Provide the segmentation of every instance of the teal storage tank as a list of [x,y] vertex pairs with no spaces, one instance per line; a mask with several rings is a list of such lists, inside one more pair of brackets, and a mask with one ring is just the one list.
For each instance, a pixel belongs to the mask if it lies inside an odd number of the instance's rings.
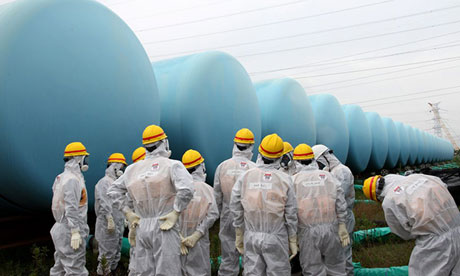
[[399,134],[392,119],[386,117],[382,117],[382,121],[387,131],[388,141],[388,152],[386,160],[384,166],[386,168],[391,169],[395,167],[399,159],[401,147]]
[[375,112],[365,112],[365,115],[369,123],[372,135],[372,150],[370,160],[368,165],[367,170],[372,171],[377,171],[383,168],[387,157],[388,151],[388,136],[386,128],[379,114]]
[[417,141],[418,149],[418,153],[416,159],[416,164],[421,164],[423,163],[423,159],[424,151],[425,150],[421,132],[418,128],[414,128],[415,134]]
[[365,170],[369,161],[372,149],[372,136],[368,121],[367,120],[365,115],[360,106],[356,105],[343,105],[342,107],[347,121],[347,125],[349,132],[349,150],[346,165],[355,173],[359,173]]
[[158,94],[154,75],[147,54],[136,36],[124,22],[110,10],[99,3],[87,0],[37,0],[31,1],[20,0],[0,6],[0,75],[0,95],[2,106],[0,110],[0,152],[3,157],[0,161],[0,172],[3,176],[0,186],[0,195],[14,206],[36,212],[49,211],[52,194],[52,186],[55,176],[64,170],[63,154],[66,144],[75,141],[82,141],[90,153],[90,169],[85,175],[89,203],[92,208],[94,184],[104,175],[108,156],[114,152],[122,152],[128,157],[141,142],[141,134],[146,125],[159,122]]
[[416,163],[417,158],[419,149],[418,144],[418,142],[415,131],[411,126],[406,125],[406,129],[408,134],[409,140],[410,149],[409,160],[409,165],[415,165]]
[[320,94],[316,95],[308,96],[312,105],[314,115],[316,124],[316,131],[317,135],[316,140],[316,144],[323,144],[332,149],[339,160],[345,164],[347,159],[349,143],[349,134],[345,115],[338,101],[334,96],[327,94]]
[[161,106],[161,124],[168,136],[173,158],[180,160],[185,151],[192,148],[198,150],[204,157],[208,171],[208,182],[213,179],[215,170],[222,161],[231,157],[232,152],[234,135],[241,128],[250,128],[254,134],[256,141],[255,152],[261,137],[261,123],[259,106],[255,90],[249,76],[244,68],[236,59],[229,55],[221,52],[206,52],[152,63],[158,84]]
[[409,142],[407,133],[406,128],[405,128],[403,123],[399,122],[394,122],[395,124],[396,129],[399,135],[400,141],[400,147],[399,164],[402,166],[406,166],[407,163],[409,158]]
[[259,82],[254,84],[256,91],[261,114],[261,125],[262,137],[276,132],[285,141],[291,143],[293,147],[301,143],[306,143],[313,146],[316,142],[316,132],[315,121],[311,105],[306,93],[302,86],[295,80],[289,78],[269,80]]

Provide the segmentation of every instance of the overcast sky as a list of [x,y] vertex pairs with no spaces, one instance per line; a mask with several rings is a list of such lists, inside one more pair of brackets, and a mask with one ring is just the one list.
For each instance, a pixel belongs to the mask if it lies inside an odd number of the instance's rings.
[[[320,93],[334,94],[342,104],[355,103],[361,105],[365,111],[374,111],[433,134],[433,123],[428,102],[441,102],[442,116],[460,144],[460,16],[460,0],[448,0],[439,1],[417,0],[396,1],[388,0],[256,0],[202,0],[198,1],[174,0],[163,1],[143,0],[98,0],[119,15],[134,31],[144,46],[151,60],[155,61],[210,50],[219,50],[227,52],[237,58],[251,75],[253,81],[283,77],[292,77],[303,85],[308,95]],[[12,0],[0,0],[2,4]]]

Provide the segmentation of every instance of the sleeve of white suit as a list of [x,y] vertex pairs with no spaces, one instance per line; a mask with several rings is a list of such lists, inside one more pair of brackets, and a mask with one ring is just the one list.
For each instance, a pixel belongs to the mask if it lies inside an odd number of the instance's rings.
[[347,208],[352,209],[354,205],[355,195],[354,187],[353,182],[353,177],[351,173],[352,172],[349,172],[345,166],[341,166],[338,168],[338,172],[334,174],[334,175],[342,186],[344,197],[347,203]]
[[112,201],[115,207],[116,206],[121,210],[128,207],[133,205],[131,197],[127,196],[127,190],[125,182],[125,175],[123,175],[117,179],[108,189],[107,194]]
[[96,186],[95,188],[95,192],[96,200],[98,200],[99,204],[99,208],[96,212],[98,216],[102,216],[107,217],[108,215],[112,215],[112,202],[109,196],[107,195],[109,184],[108,182],[104,180],[100,180]]
[[408,240],[416,238],[411,233],[411,227],[409,223],[409,220],[407,216],[405,208],[401,205],[399,206],[392,201],[384,201],[382,205],[385,215],[385,219],[392,232],[400,237],[405,240]]
[[222,209],[223,195],[220,182],[220,176],[219,178],[220,173],[221,165],[219,165],[216,170],[214,178],[214,194],[216,203],[219,213],[221,213]]
[[340,223],[344,223],[346,222],[347,210],[347,203],[344,196],[344,192],[342,186],[340,182],[334,178],[331,180],[334,182],[337,189],[335,207],[336,212],[338,221]]
[[230,209],[233,214],[234,218],[233,225],[236,228],[243,228],[244,226],[244,209],[241,202],[241,196],[242,180],[245,174],[244,172],[238,179],[234,185],[232,190],[230,202]]
[[72,178],[63,185],[64,192],[65,212],[69,228],[73,230],[73,229],[80,230],[78,222],[79,214],[79,205],[81,198],[82,194],[81,185],[77,179]]
[[211,192],[211,203],[208,210],[207,214],[204,220],[198,225],[197,230],[198,231],[204,235],[213,225],[218,218],[219,218],[219,211],[213,194]]
[[174,161],[171,168],[171,173],[172,181],[174,184],[176,191],[176,195],[174,203],[174,211],[180,212],[184,210],[187,206],[190,201],[193,197],[194,192],[193,183],[193,179],[186,169],[183,164],[177,161]]
[[292,180],[289,176],[287,179],[288,182],[287,199],[285,207],[285,219],[289,237],[296,235],[297,231],[298,218],[297,215],[297,203],[293,186]]

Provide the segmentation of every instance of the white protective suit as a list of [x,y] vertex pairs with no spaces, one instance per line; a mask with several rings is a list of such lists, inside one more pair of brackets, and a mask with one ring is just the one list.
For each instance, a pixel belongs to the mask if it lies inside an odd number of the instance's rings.
[[460,276],[460,214],[454,200],[447,189],[446,185],[437,177],[420,174],[414,174],[403,178],[385,176],[385,185],[382,192],[378,197],[382,204],[386,220],[393,233],[406,240],[416,239],[416,244],[412,252],[409,264],[409,275],[438,276],[449,275]]
[[239,254],[235,246],[235,229],[233,226],[233,215],[229,208],[231,195],[233,187],[238,177],[246,171],[257,166],[251,161],[253,146],[251,146],[244,151],[240,151],[235,144],[233,148],[233,154],[231,158],[221,163],[216,170],[214,180],[214,193],[216,201],[220,214],[219,236],[221,243],[221,252],[222,260],[219,269],[218,276],[237,276],[239,273]]
[[[86,262],[86,245],[85,241],[89,233],[89,228],[87,224],[87,212],[88,208],[87,201],[87,192],[84,179],[80,169],[79,162],[81,157],[77,156],[66,162],[64,172],[57,176],[53,185],[52,212],[56,222],[50,231],[55,248],[54,258],[55,262],[54,266],[50,269],[50,275],[89,275],[85,266]],[[71,246],[71,230],[78,231],[82,239],[82,243],[76,251]]]
[[[209,230],[218,218],[219,214],[212,187],[205,183],[206,174],[199,168],[191,174],[194,180],[194,186],[195,192],[192,199],[185,210],[181,213],[180,221],[181,235],[185,238],[191,235],[196,231],[200,232],[202,236],[197,242],[194,247],[188,249],[189,251],[187,255],[181,257],[182,259],[183,276],[211,276],[210,251]],[[202,166],[203,163],[198,166]]]
[[297,206],[291,177],[279,171],[279,159],[270,164],[264,164],[260,154],[257,161],[257,167],[249,170],[239,177],[233,188],[230,203],[230,208],[234,216],[234,227],[244,229],[244,275],[291,276],[291,269],[289,259],[289,237],[297,235]]
[[299,171],[293,178],[294,187],[296,195],[298,210],[298,232],[300,252],[300,262],[302,269],[302,275],[306,276],[309,275],[319,276],[332,275],[345,275],[345,265],[342,247],[338,233],[338,223],[345,223],[347,212],[347,206],[341,185],[329,172],[320,170],[317,165],[314,159],[310,165],[306,165],[296,162],[296,165]]
[[[121,210],[117,207],[112,207],[113,203],[107,194],[108,189],[113,183],[117,179],[115,170],[124,165],[120,163],[111,163],[105,172],[105,176],[99,180],[95,187],[95,212],[97,217],[95,231],[95,237],[98,243],[98,252],[99,250],[97,273],[100,275],[115,270],[121,257],[121,248],[124,229],[124,222],[125,218]],[[115,229],[112,233],[107,230],[108,224],[107,219],[110,215],[115,223]],[[105,256],[107,263],[106,271],[104,271],[101,263],[103,256]]]
[[181,162],[169,159],[170,154],[166,147],[166,143],[160,141],[158,147],[151,152],[146,151],[146,158],[128,166],[124,174],[113,183],[108,192],[109,196],[113,199],[114,205],[120,205],[125,210],[130,205],[134,206],[135,213],[140,216],[140,220],[136,235],[135,258],[129,262],[133,270],[129,275],[170,276],[181,276],[181,270],[179,226],[177,223],[171,230],[163,231],[159,228],[163,222],[158,218],[174,211],[181,212],[186,208],[193,196],[193,179]]
[[[339,161],[335,155],[325,152],[317,161],[326,164],[325,170],[330,172],[341,184],[347,204],[347,213],[346,222],[347,230],[350,235],[350,241],[353,241],[353,230],[355,226],[355,219],[353,211],[354,204],[355,198],[354,181],[354,177],[350,169]],[[354,274],[353,270],[352,255],[352,242],[350,244],[342,249],[344,250],[345,266],[346,272],[348,276],[353,276]],[[324,162],[324,158],[328,159]]]

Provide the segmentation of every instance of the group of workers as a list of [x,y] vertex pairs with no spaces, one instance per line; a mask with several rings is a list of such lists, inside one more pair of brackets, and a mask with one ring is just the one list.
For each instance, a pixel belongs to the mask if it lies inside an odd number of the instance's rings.
[[[120,258],[121,242],[126,222],[129,229],[128,239],[131,246],[129,269],[129,275],[211,275],[209,229],[220,217],[221,262],[218,275],[239,275],[241,254],[243,258],[243,275],[291,275],[290,261],[299,253],[302,275],[353,275],[351,256],[351,236],[354,226],[354,180],[351,171],[335,157],[332,150],[323,145],[316,145],[312,148],[306,144],[300,144],[295,149],[276,134],[265,136],[258,147],[257,163],[251,161],[255,142],[253,133],[248,129],[241,129],[235,135],[232,157],[219,165],[215,173],[213,187],[207,184],[204,159],[196,149],[185,152],[181,162],[171,159],[168,138],[161,127],[152,124],[143,131],[143,147],[136,149],[132,157],[134,163],[128,166],[123,155],[117,152],[109,157],[105,176],[95,186],[95,209],[97,217],[95,235],[99,249],[97,274],[106,275],[116,269]],[[364,194],[371,199],[383,202],[386,220],[394,233],[405,239],[417,239],[409,266],[410,275],[460,275],[460,213],[444,183],[435,177],[420,175],[402,176],[388,175],[384,177],[375,176],[366,180],[363,187]],[[89,154],[83,144],[75,141],[66,147],[64,155],[65,171],[56,177],[53,187],[52,209],[56,222],[51,231],[55,249],[55,264],[50,271],[50,275],[88,275],[85,265],[85,241],[89,231],[87,223],[87,196],[83,172],[88,169],[87,161]]]

